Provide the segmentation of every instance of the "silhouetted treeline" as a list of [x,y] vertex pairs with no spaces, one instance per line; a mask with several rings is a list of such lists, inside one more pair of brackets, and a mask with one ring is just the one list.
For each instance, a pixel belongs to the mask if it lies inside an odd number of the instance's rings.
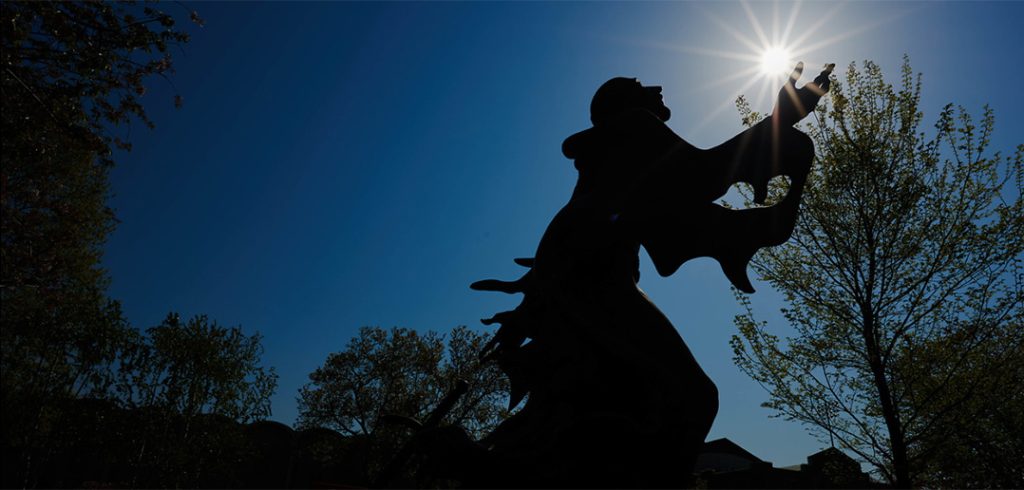
[[[259,365],[262,352],[260,335],[247,336],[237,327],[225,328],[201,315],[184,322],[173,313],[160,324],[141,333],[125,325],[110,330],[118,335],[108,341],[109,359],[98,363],[76,364],[73,351],[52,349],[51,356],[70,359],[63,364],[39,355],[5,356],[1,401],[2,411],[3,482],[5,487],[72,487],[95,481],[114,486],[153,487],[235,486],[239,480],[237,466],[244,458],[244,438],[238,427],[243,423],[261,420],[270,414],[270,398],[276,386],[276,373]],[[11,340],[3,345],[6,350],[19,345]]]
[[[171,51],[189,40],[172,15],[151,4],[84,1],[78,2],[0,2],[0,58],[5,69],[0,73],[2,150],[0,154],[0,285],[0,446],[3,450],[3,486],[11,487],[105,485],[178,487],[216,481],[225,486],[235,476],[230,468],[243,439],[236,425],[269,415],[269,398],[276,385],[276,374],[259,366],[262,349],[259,335],[247,336],[238,327],[224,328],[200,315],[184,322],[175,314],[146,332],[127,324],[118,301],[107,296],[108,275],[101,263],[103,244],[117,222],[108,202],[115,150],[130,150],[130,143],[117,136],[131,121],[153,127],[141,102],[150,76],[167,77],[172,71]],[[198,25],[203,22],[195,12],[183,11],[181,3],[168,6]]]
[[[6,488],[25,487],[159,488],[174,487],[199,488],[296,488],[366,486],[369,482],[361,480],[360,455],[364,454],[365,437],[344,437],[333,430],[319,428],[296,431],[278,422],[264,421],[242,424],[219,415],[204,415],[191,419],[161,410],[121,409],[108,400],[79,399],[69,401],[59,409],[63,412],[62,424],[51,431],[50,443],[45,446],[17,447],[4,440],[2,456],[3,476],[1,484]],[[176,436],[187,432],[200,434],[186,446]],[[164,429],[153,431],[155,424]]]

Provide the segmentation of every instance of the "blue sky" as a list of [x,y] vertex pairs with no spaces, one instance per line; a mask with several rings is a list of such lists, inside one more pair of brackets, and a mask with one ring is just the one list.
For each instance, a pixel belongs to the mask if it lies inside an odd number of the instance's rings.
[[[923,109],[930,122],[945,102],[957,102],[979,114],[983,103],[992,104],[998,120],[992,146],[1009,152],[1024,135],[1024,103],[1020,94],[1023,3],[751,3],[670,2],[380,3],[230,3],[191,4],[207,22],[204,28],[187,27],[194,38],[177,57],[173,82],[186,104],[176,111],[169,102],[175,88],[155,78],[144,100],[157,129],[131,128],[132,152],[120,155],[113,176],[113,204],[121,223],[108,242],[104,263],[113,277],[111,292],[136,327],[155,326],[170,310],[189,316],[203,312],[221,323],[264,334],[265,362],[281,374],[271,418],[291,424],[296,416],[295,393],[330,352],[341,350],[361,325],[397,326],[445,331],[459,324],[485,329],[477,320],[516,305],[518,297],[469,291],[468,284],[478,279],[519,277],[511,258],[531,256],[547,223],[568,198],[577,175],[560,151],[561,140],[589,126],[587,107],[594,90],[609,77],[628,76],[663,86],[666,104],[674,111],[669,126],[697,147],[716,146],[742,129],[732,102],[740,93],[751,97],[755,110],[768,111],[777,86],[753,71],[758,53],[740,38],[780,37],[793,17],[788,40],[798,40],[810,75],[824,62],[876,61],[894,81],[904,52],[924,77]],[[641,286],[671,319],[721,392],[721,410],[709,438],[727,437],[776,465],[796,464],[823,446],[795,423],[769,417],[764,392],[734,367],[728,342],[738,308],[716,263],[707,258],[691,261],[671,278],[660,278],[643,255]],[[782,335],[788,331],[777,312],[781,296],[755,281],[754,308]]]

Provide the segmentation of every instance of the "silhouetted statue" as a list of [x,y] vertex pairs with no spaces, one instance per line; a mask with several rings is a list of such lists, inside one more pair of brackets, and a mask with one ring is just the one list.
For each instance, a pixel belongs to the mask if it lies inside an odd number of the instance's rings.
[[[811,83],[797,90],[794,83],[802,71],[801,63],[781,92],[772,116],[719,146],[704,151],[689,144],[664,125],[671,112],[662,102],[661,87],[644,87],[636,79],[614,78],[600,87],[591,104],[592,127],[567,138],[562,153],[574,160],[580,176],[571,198],[546,229],[534,258],[515,261],[531,269],[516,282],[486,280],[472,284],[473,289],[525,294],[520,306],[483,322],[502,324],[481,356],[496,361],[511,379],[511,406],[528,396],[525,406],[477,444],[455,449],[458,436],[434,437],[466,463],[458,476],[469,487],[678,487],[690,485],[692,465],[718,410],[718,393],[672,325],[637,286],[639,246],[646,248],[659,274],[668,276],[693,257],[708,256],[717,260],[730,281],[742,291],[754,292],[745,272],[749,260],[759,248],[781,244],[789,238],[795,224],[802,188],[815,153],[811,139],[791,126],[809,113],[827,88],[830,65]],[[765,203],[768,181],[779,174],[790,178],[789,191],[778,205],[734,211],[713,203],[738,181],[752,185],[756,203]]]

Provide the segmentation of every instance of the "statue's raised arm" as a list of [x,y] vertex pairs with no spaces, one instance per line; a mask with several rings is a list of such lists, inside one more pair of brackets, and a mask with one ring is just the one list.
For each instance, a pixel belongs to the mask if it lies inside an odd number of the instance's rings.
[[[793,231],[803,187],[813,159],[814,149],[810,138],[792,126],[812,111],[829,86],[829,77],[834,65],[827,65],[815,80],[798,89],[794,84],[804,69],[801,62],[780,91],[772,115],[722,144],[707,150],[698,149],[680,139],[638,179],[628,201],[629,211],[626,216],[635,223],[638,238],[648,251],[659,273],[664,276],[674,273],[682,263],[696,257],[707,256],[716,259],[733,285],[745,292],[754,292],[745,272],[749,261],[758,248],[778,245],[786,241]],[[768,183],[772,178],[783,175],[789,178],[789,191],[782,201],[773,206],[740,210],[727,209],[715,203],[734,183],[743,182],[752,185],[754,203],[764,204],[767,196]]]

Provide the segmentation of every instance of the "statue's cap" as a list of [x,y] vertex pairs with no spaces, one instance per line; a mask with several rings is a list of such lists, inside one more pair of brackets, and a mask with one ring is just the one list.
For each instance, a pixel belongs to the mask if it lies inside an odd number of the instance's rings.
[[642,94],[642,86],[636,78],[617,77],[609,80],[600,86],[592,100],[590,107],[591,121],[595,126],[611,117],[623,112],[636,102],[638,95]]

